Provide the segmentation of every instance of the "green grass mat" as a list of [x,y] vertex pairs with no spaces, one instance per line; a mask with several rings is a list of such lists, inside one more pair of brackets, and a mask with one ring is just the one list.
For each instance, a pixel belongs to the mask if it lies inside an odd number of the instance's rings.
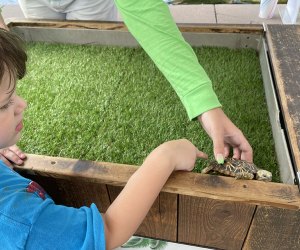
[[[52,44],[30,43],[28,47],[29,60],[27,76],[18,85],[17,91],[30,103],[25,115],[23,138],[19,144],[22,149],[29,153],[131,164],[139,165],[154,148],[165,141],[185,137],[213,158],[212,142],[197,122],[190,122],[180,101],[170,85],[148,57],[140,48],[133,49],[125,48],[93,46],[57,45]],[[234,50],[223,48],[195,48],[199,61],[213,81],[214,88],[227,114],[246,135],[254,149],[254,163],[272,171],[275,182],[279,180],[273,140],[267,110],[259,62],[256,52],[250,49]],[[195,171],[199,171],[207,162],[198,160]]]

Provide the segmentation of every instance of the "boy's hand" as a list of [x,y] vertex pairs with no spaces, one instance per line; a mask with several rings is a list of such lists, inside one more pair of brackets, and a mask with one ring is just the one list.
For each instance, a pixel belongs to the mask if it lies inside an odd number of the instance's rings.
[[175,167],[174,170],[178,170],[189,171],[193,170],[195,163],[196,159],[198,158],[202,158],[207,159],[208,157],[206,154],[198,150],[189,140],[185,139],[179,139],[181,140],[176,140],[167,142],[163,144],[170,155],[172,161]]
[[14,164],[20,165],[23,164],[25,159],[26,159],[26,155],[15,145],[12,146],[7,148],[1,149],[0,150],[0,158],[7,166],[12,167],[13,167],[13,163]]

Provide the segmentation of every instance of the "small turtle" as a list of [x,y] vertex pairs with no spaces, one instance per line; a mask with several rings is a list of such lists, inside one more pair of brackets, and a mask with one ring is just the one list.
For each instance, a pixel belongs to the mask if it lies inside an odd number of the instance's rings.
[[260,169],[254,164],[243,160],[239,160],[234,158],[225,158],[224,163],[225,164],[218,164],[217,161],[212,161],[208,167],[204,168],[201,172],[207,174],[205,173],[213,172],[223,174],[223,175],[235,177],[237,179],[254,179],[262,181],[271,181],[272,179],[272,173],[268,171],[261,169]]

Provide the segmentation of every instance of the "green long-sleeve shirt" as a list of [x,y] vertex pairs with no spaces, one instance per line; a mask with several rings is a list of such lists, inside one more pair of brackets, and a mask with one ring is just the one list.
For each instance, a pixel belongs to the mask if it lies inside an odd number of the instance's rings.
[[210,80],[206,73],[199,63],[193,50],[189,44],[185,41],[175,23],[166,4],[161,0],[115,0],[117,6],[121,14],[123,19],[129,30],[171,84],[182,102],[187,111],[189,118],[193,119],[208,110],[221,106],[214,91]]

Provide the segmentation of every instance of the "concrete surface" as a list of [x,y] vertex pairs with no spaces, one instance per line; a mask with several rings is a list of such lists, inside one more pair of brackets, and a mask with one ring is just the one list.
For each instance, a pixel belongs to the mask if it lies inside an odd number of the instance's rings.
[[[262,19],[258,17],[259,11],[259,4],[215,4],[217,5],[209,4],[207,5],[203,4],[201,5],[169,5],[170,10],[173,17],[177,23],[195,23],[212,24],[216,23],[233,24],[258,24],[265,23],[269,24],[271,23],[278,24],[282,23],[281,19],[280,12],[282,13],[286,5],[278,5],[275,12],[273,18],[269,19]],[[6,22],[10,20],[16,19],[23,19],[24,16],[18,4],[10,4],[4,6],[2,14]],[[300,17],[298,17],[297,24],[300,24]],[[117,19],[121,21],[121,18]]]

